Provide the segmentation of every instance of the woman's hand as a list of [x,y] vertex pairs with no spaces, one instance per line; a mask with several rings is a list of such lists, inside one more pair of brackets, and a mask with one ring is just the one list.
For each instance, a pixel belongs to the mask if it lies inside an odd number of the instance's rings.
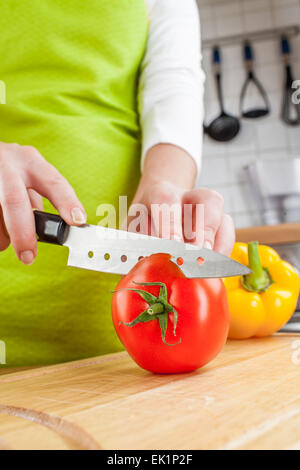
[[33,209],[43,210],[42,196],[47,198],[58,211],[64,220],[70,225],[80,225],[85,223],[86,215],[83,207],[72,188],[66,180],[52,165],[47,162],[35,148],[16,144],[10,144],[0,143],[0,251],[5,250],[11,243],[19,259],[26,265],[32,264],[37,254],[37,246]]
[[[170,236],[173,238],[202,245],[207,248],[215,250],[230,257],[235,239],[234,225],[231,216],[224,213],[224,204],[223,197],[215,191],[205,188],[192,189],[196,173],[195,164],[189,155],[182,150],[171,145],[158,145],[149,151],[146,159],[144,172],[138,190],[132,204],[142,204],[146,206],[150,215],[152,205],[165,204],[169,206],[178,205],[182,208],[182,217],[184,205],[191,205],[194,209],[197,205],[201,205],[200,218],[200,225],[195,223],[195,210],[190,213],[191,220],[187,220],[188,212],[183,224],[183,218],[171,217]],[[152,214],[151,218],[156,236],[163,236],[161,229],[161,223],[156,224]],[[193,228],[193,232],[197,232],[196,237],[191,238],[191,232],[185,228],[186,224]],[[129,217],[128,224],[135,217]]]

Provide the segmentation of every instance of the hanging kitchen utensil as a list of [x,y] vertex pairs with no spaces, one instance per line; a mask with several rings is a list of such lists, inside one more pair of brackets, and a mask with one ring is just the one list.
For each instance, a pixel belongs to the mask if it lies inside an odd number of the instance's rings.
[[215,78],[216,80],[218,97],[220,105],[221,113],[218,117],[211,122],[208,126],[204,126],[204,131],[213,139],[217,141],[224,142],[232,140],[238,133],[240,129],[240,124],[239,120],[235,117],[225,112],[224,107],[223,95],[222,91],[221,78],[221,57],[219,48],[215,47],[213,50],[213,63],[215,71]]
[[293,102],[292,96],[295,91],[292,87],[294,81],[291,64],[291,49],[289,41],[286,36],[282,36],[281,41],[281,50],[284,60],[286,75],[286,79],[284,88],[283,97],[281,116],[283,121],[287,124],[293,126],[300,124],[300,105]]
[[[252,47],[249,41],[246,41],[244,45],[244,58],[246,66],[247,72],[247,76],[244,84],[241,91],[240,100],[240,112],[242,117],[251,119],[258,118],[268,115],[270,112],[270,104],[265,90],[260,82],[254,73],[253,68],[253,52]],[[244,109],[245,102],[251,86],[252,84],[255,88],[259,96],[262,100],[264,104],[260,107],[255,107],[251,109],[245,110]]]

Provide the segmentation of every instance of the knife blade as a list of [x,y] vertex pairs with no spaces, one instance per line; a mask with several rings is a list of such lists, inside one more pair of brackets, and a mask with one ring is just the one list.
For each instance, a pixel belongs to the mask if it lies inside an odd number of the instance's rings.
[[122,274],[127,274],[141,258],[157,253],[166,253],[171,255],[171,261],[178,265],[187,278],[218,278],[244,275],[251,272],[249,268],[217,252],[179,241],[163,239],[146,235],[92,225],[74,226],[69,226],[57,215],[34,211],[36,229],[39,241],[65,246],[69,248],[68,266],[109,273]]

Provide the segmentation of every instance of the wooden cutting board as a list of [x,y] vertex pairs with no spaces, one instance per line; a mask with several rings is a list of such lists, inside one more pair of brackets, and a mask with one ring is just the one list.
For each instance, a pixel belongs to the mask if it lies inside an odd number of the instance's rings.
[[205,368],[194,373],[182,375],[153,375],[137,367],[125,352],[66,364],[17,372],[0,369],[0,449],[300,449],[300,336],[279,334],[271,338],[246,341],[229,342],[219,356]]

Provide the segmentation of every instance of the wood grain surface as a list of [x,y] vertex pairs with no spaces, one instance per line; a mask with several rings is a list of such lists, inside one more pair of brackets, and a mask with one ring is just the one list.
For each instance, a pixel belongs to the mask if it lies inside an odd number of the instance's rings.
[[236,230],[236,237],[237,241],[242,242],[257,241],[263,244],[280,244],[300,242],[300,223],[285,223],[287,224],[282,224],[270,226],[265,225],[263,226],[255,226]]
[[281,334],[265,339],[229,342],[219,356],[206,367],[191,374],[177,375],[153,375],[137,367],[125,352],[77,362],[16,372],[2,369],[0,379],[0,449],[300,449],[300,335]]

